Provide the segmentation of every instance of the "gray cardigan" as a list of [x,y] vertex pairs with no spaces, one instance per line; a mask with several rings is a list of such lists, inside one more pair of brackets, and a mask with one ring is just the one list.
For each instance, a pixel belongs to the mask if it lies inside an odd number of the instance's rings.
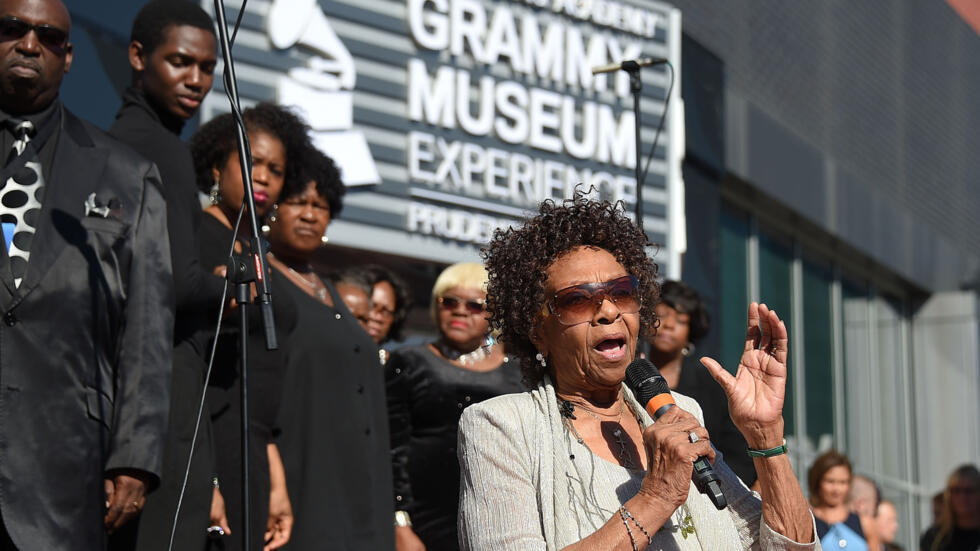
[[[557,551],[597,531],[635,492],[629,483],[613,486],[602,473],[618,468],[579,447],[564,426],[552,383],[547,377],[536,389],[528,392],[497,397],[466,408],[460,421],[458,451],[461,469],[459,533],[461,549],[478,551],[535,550]],[[762,519],[759,495],[749,491],[726,465],[719,454],[714,466],[730,506],[719,512],[692,484],[686,504],[696,530],[695,536],[683,538],[675,526],[680,519],[674,516],[656,536],[648,549],[747,550],[820,550],[819,541],[801,545],[771,530]],[[653,422],[624,385],[627,402],[645,427]],[[701,409],[693,399],[674,393],[677,404],[702,420]],[[646,537],[634,528],[638,543],[642,544]]]

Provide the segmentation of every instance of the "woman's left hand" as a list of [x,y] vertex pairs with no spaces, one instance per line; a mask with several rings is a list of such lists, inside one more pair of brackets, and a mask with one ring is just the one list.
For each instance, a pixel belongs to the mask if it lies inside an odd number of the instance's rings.
[[730,417],[745,437],[750,448],[767,449],[781,445],[783,434],[783,409],[787,376],[788,333],[785,325],[776,314],[765,305],[752,302],[748,310],[748,327],[744,350],[735,377],[726,371],[717,361],[708,357],[701,358],[702,363],[724,390],[728,398]]

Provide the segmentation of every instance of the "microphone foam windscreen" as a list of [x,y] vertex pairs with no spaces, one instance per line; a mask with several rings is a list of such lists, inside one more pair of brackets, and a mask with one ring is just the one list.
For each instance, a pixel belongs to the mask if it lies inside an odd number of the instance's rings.
[[646,404],[652,397],[662,394],[669,394],[670,390],[665,380],[658,370],[648,359],[638,358],[633,361],[628,367],[626,371],[626,383],[640,404]]

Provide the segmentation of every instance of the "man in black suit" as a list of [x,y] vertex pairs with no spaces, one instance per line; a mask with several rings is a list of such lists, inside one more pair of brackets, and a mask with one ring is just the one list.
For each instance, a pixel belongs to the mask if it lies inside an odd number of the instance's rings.
[[141,509],[145,492],[157,485],[167,416],[174,301],[165,208],[155,166],[62,107],[57,90],[72,61],[69,14],[60,0],[0,0],[0,143],[4,156],[0,186],[0,220],[5,240],[0,249],[0,505],[0,549],[103,550],[107,531],[114,532]]

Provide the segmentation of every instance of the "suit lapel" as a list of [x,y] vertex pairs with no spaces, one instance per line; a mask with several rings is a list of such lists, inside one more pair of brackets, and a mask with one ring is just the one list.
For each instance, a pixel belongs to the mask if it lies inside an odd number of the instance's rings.
[[106,160],[106,151],[95,147],[81,122],[66,109],[62,108],[62,126],[45,186],[43,203],[25,276],[19,289],[19,294],[24,297],[34,289],[52,267],[67,242],[64,231],[55,226],[56,220],[72,219],[78,221],[82,220],[86,214],[84,204],[88,195],[94,191],[103,171]]

